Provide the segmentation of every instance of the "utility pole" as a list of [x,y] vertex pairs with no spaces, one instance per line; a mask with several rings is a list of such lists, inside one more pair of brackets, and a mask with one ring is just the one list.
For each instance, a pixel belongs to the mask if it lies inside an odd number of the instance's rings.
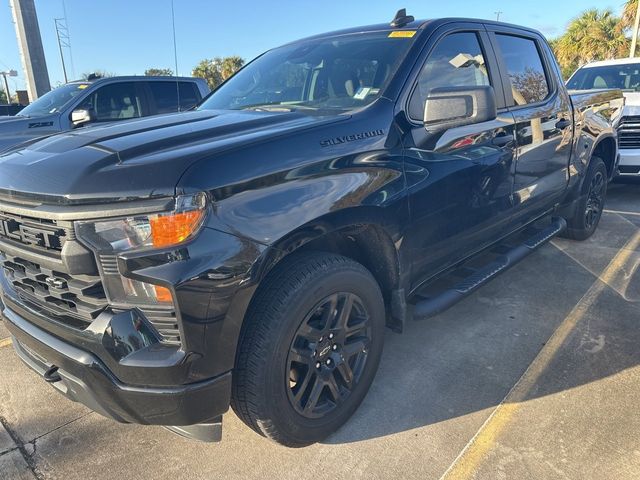
[[631,58],[635,57],[635,54],[638,37],[638,30],[640,26],[640,0],[638,0],[637,8],[632,36],[632,40],[630,54]]
[[499,21],[500,19],[500,15],[504,12],[500,11],[497,11],[493,13],[496,15],[496,21]]
[[60,55],[65,83],[68,83],[68,79],[67,74],[63,52],[63,48],[70,48],[70,38],[68,28],[66,24],[66,18],[55,18],[54,20]]
[[7,70],[9,71],[4,71],[0,72],[0,75],[2,75],[4,80],[4,88],[6,96],[7,102],[7,104],[11,104],[11,100],[9,87],[7,79],[8,76],[12,77],[16,77],[17,75],[17,71],[15,70]]
[[12,10],[21,58],[30,101],[34,101],[40,96],[51,90],[44,52],[37,17],[34,0],[10,0],[9,2]]

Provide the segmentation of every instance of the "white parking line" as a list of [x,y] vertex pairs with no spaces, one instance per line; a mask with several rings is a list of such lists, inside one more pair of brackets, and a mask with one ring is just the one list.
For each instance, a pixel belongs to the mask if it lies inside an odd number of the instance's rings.
[[640,216],[640,212],[639,212],[619,211],[615,210],[604,209],[603,212],[609,213],[613,213],[623,215],[625,215]]

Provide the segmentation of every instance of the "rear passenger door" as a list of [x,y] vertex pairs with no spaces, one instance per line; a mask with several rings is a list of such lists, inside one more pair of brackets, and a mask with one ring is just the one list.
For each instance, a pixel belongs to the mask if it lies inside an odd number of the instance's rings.
[[560,201],[566,187],[573,134],[573,125],[571,103],[565,88],[558,84],[558,77],[553,66],[546,42],[534,33],[491,25],[488,27],[503,79],[507,107],[515,118],[517,154],[514,182],[514,220],[521,225],[550,210]]
[[155,81],[148,81],[150,101],[152,114],[163,114],[172,113],[189,110],[200,102],[201,96],[196,84],[193,82],[161,80]]

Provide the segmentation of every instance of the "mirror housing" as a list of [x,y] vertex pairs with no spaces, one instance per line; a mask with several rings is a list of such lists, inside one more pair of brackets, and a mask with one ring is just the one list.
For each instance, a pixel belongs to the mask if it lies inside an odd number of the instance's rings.
[[77,127],[95,121],[95,114],[93,109],[84,109],[80,108],[72,111],[71,116],[71,121],[74,127]]
[[495,93],[492,86],[479,86],[477,87],[445,87],[435,88],[431,90],[425,102],[424,115],[424,124],[427,131],[431,132],[493,120],[497,117],[497,111]]

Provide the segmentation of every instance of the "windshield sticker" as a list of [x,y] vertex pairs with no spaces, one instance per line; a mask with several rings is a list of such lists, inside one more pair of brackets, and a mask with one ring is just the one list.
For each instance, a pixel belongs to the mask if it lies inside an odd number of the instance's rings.
[[357,92],[353,95],[353,98],[359,100],[363,100],[370,93],[371,89],[370,87],[360,87]]
[[78,89],[85,89],[90,85],[86,84],[80,84],[82,85],[78,85]]
[[417,31],[394,31],[390,33],[389,33],[388,37],[391,38],[410,38],[414,36],[416,32]]

